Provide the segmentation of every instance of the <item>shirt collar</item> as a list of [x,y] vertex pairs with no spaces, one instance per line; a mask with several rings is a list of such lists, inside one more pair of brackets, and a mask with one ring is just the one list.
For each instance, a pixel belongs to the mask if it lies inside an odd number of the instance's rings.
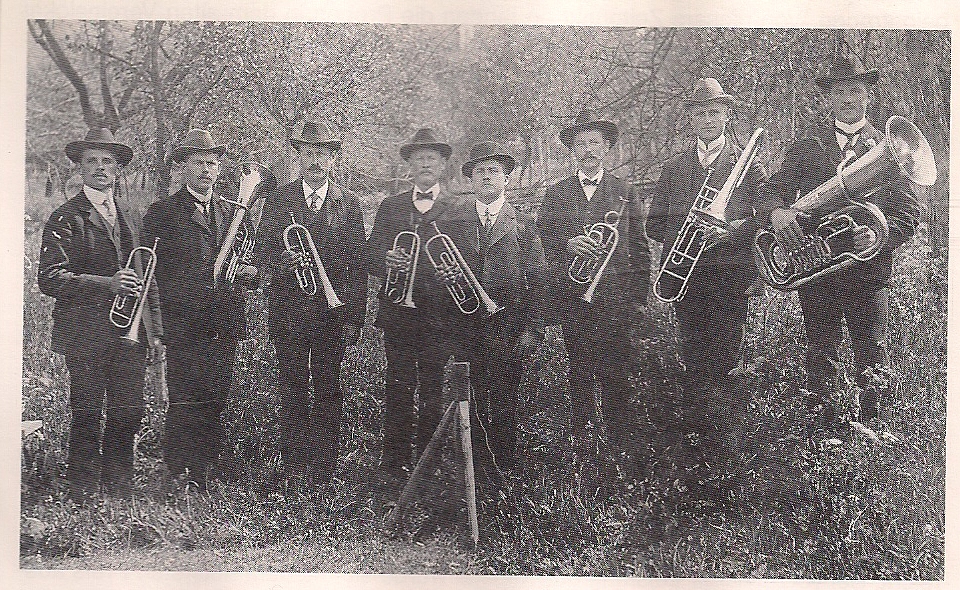
[[193,196],[196,200],[202,203],[206,204],[211,200],[212,194],[212,188],[208,190],[206,194],[202,194],[193,189],[188,183],[186,186],[188,190]]
[[853,124],[847,124],[835,119],[834,124],[837,128],[849,134],[858,133],[864,128],[867,122],[864,116],[860,121]]
[[489,204],[486,204],[479,200],[476,200],[476,210],[481,219],[488,213],[495,218],[498,215],[505,202],[505,194],[501,194],[498,198]]
[[[329,179],[328,179],[316,190],[317,198],[322,201],[325,197],[327,193],[329,185]],[[305,199],[310,195],[314,193],[314,189],[310,188],[310,187],[306,182],[302,180],[302,185]]]
[[598,184],[602,179],[604,170],[601,166],[597,174],[594,178],[587,177],[581,170],[578,170],[577,174],[579,178],[581,185],[584,180],[596,180]]
[[91,202],[91,203],[100,204],[109,199],[112,198],[112,188],[109,188],[105,191],[101,191],[84,184],[83,189],[84,193]]
[[725,134],[721,134],[718,138],[708,143],[704,142],[699,136],[697,140],[698,152],[703,154],[715,151],[719,151],[725,144]]
[[416,202],[416,194],[425,194],[430,193],[435,199],[439,191],[439,183],[436,183],[424,192],[415,186],[414,187],[411,198]]

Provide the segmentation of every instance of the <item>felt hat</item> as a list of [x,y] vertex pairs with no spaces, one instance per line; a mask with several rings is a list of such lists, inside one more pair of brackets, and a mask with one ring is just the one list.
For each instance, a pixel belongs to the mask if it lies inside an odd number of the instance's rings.
[[84,149],[102,149],[113,153],[120,166],[125,166],[132,160],[133,154],[132,148],[116,141],[110,130],[106,128],[89,129],[84,139],[68,143],[65,147],[65,153],[70,160],[79,165]]
[[516,160],[504,150],[500,144],[490,141],[486,141],[475,144],[471,149],[469,153],[469,159],[463,163],[461,170],[466,177],[472,177],[472,173],[475,166],[479,163],[486,160],[496,160],[502,164],[506,175],[510,174],[516,166]]

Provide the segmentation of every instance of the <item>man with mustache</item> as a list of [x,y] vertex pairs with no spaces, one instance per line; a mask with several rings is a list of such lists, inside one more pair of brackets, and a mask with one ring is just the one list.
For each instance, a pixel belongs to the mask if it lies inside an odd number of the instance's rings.
[[[421,453],[440,421],[443,371],[447,359],[440,355],[430,354],[428,344],[436,339],[435,334],[444,320],[438,312],[437,299],[449,296],[438,282],[424,247],[426,240],[433,232],[431,225],[455,200],[441,183],[451,151],[450,145],[437,138],[432,128],[424,128],[417,131],[411,140],[400,147],[399,154],[408,164],[413,185],[409,190],[385,199],[380,203],[367,245],[366,261],[369,274],[382,282],[389,274],[400,278],[414,276],[410,298],[405,297],[403,281],[393,284],[383,283],[379,293],[379,310],[375,325],[383,329],[385,351],[387,359],[381,469],[392,484],[399,484],[405,477],[410,465],[414,418],[414,394],[419,382],[419,408],[416,433],[417,447]],[[400,237],[402,246],[394,249],[394,242],[400,232],[413,232],[420,236],[420,248],[415,268],[408,235]],[[404,302],[408,299],[416,307],[410,307]]]
[[[340,370],[346,347],[355,345],[364,321],[366,306],[366,275],[362,256],[366,237],[358,197],[333,181],[331,176],[343,143],[321,122],[307,120],[300,134],[290,138],[300,164],[301,175],[297,180],[280,187],[266,198],[257,237],[257,254],[269,282],[269,331],[276,350],[281,384],[281,453],[284,475],[289,483],[326,483],[331,479],[337,466],[343,409],[343,393],[340,381]],[[297,274],[304,271],[305,255],[287,250],[283,238],[284,230],[295,221],[306,228],[314,243],[325,271],[341,305],[333,307],[327,298],[316,272],[317,292],[311,296],[301,288]],[[295,247],[299,240],[290,236]]]

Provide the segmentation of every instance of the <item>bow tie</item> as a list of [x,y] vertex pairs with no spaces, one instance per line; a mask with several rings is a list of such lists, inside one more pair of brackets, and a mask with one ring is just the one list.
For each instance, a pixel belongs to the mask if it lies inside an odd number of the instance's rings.
[[586,187],[587,186],[598,186],[599,184],[599,180],[597,179],[585,178],[581,180],[581,182],[582,186]]
[[432,192],[417,192],[415,195],[415,200],[419,200],[424,199],[433,200],[434,196]]

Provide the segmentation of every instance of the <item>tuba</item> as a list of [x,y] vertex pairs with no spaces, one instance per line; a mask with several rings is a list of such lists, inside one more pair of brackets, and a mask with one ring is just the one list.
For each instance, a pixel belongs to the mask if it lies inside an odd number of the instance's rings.
[[384,285],[384,294],[391,303],[410,308],[416,308],[413,298],[413,290],[419,256],[420,240],[415,227],[414,231],[402,231],[397,234],[393,243],[393,250],[398,250],[409,257],[409,265],[406,270],[400,270],[388,267]]
[[234,215],[217,256],[214,266],[214,287],[225,283],[232,285],[240,264],[247,263],[254,246],[254,233],[249,226],[247,214],[257,200],[265,196],[266,192],[274,190],[276,186],[276,180],[273,174],[263,165],[253,162],[244,162],[237,165],[236,171],[239,177],[239,188],[238,199],[234,201],[221,197],[223,201],[235,205]]
[[719,190],[708,185],[714,168],[708,168],[704,182],[670,250],[664,258],[654,285],[654,293],[657,298],[665,302],[678,302],[682,300],[687,290],[690,278],[699,261],[701,255],[708,247],[706,237],[710,231],[718,231],[722,233],[729,231],[730,225],[725,218],[725,209],[735,190],[741,185],[752,162],[756,156],[759,148],[758,142],[764,128],[756,128],[725,182]]
[[504,309],[486,293],[481,284],[464,260],[461,253],[450,236],[441,232],[434,220],[432,224],[437,233],[426,242],[425,247],[428,256],[435,269],[442,274],[450,276],[456,281],[446,283],[447,290],[462,313],[470,315],[475,312],[483,305],[489,318]]
[[[801,212],[797,219],[805,235],[802,244],[795,250],[789,250],[780,244],[770,229],[760,229],[754,240],[755,261],[762,277],[773,287],[783,290],[792,290],[852,265],[872,259],[885,245],[889,232],[886,219],[882,211],[868,199],[874,192],[903,177],[921,186],[930,186],[936,182],[937,172],[932,150],[918,128],[908,120],[899,116],[893,116],[885,123],[885,139],[847,167],[851,155],[837,166],[837,175],[797,200],[791,207]],[[867,247],[856,248],[853,234],[863,226],[871,227],[876,237]],[[821,217],[811,215],[816,210],[833,211]]]
[[621,205],[617,211],[610,211],[605,214],[603,222],[599,222],[590,227],[585,229],[585,235],[600,247],[603,253],[596,257],[587,257],[575,256],[568,269],[568,276],[574,283],[590,285],[581,297],[584,302],[592,303],[593,295],[607,265],[612,257],[619,240],[618,226],[628,200],[620,196]]
[[136,268],[140,266],[137,256],[139,252],[145,252],[149,257],[141,275],[141,290],[139,296],[116,296],[109,314],[109,319],[114,326],[121,329],[130,329],[121,337],[133,343],[139,343],[139,331],[143,318],[143,313],[147,300],[147,295],[153,278],[157,260],[156,249],[160,238],[156,238],[152,249],[145,246],[139,246],[131,251],[125,268]]
[[336,293],[322,262],[311,235],[305,226],[296,222],[293,211],[291,214],[291,224],[284,229],[283,239],[286,250],[292,253],[302,262],[295,272],[301,290],[308,296],[315,296],[322,286],[329,310],[344,305]]

